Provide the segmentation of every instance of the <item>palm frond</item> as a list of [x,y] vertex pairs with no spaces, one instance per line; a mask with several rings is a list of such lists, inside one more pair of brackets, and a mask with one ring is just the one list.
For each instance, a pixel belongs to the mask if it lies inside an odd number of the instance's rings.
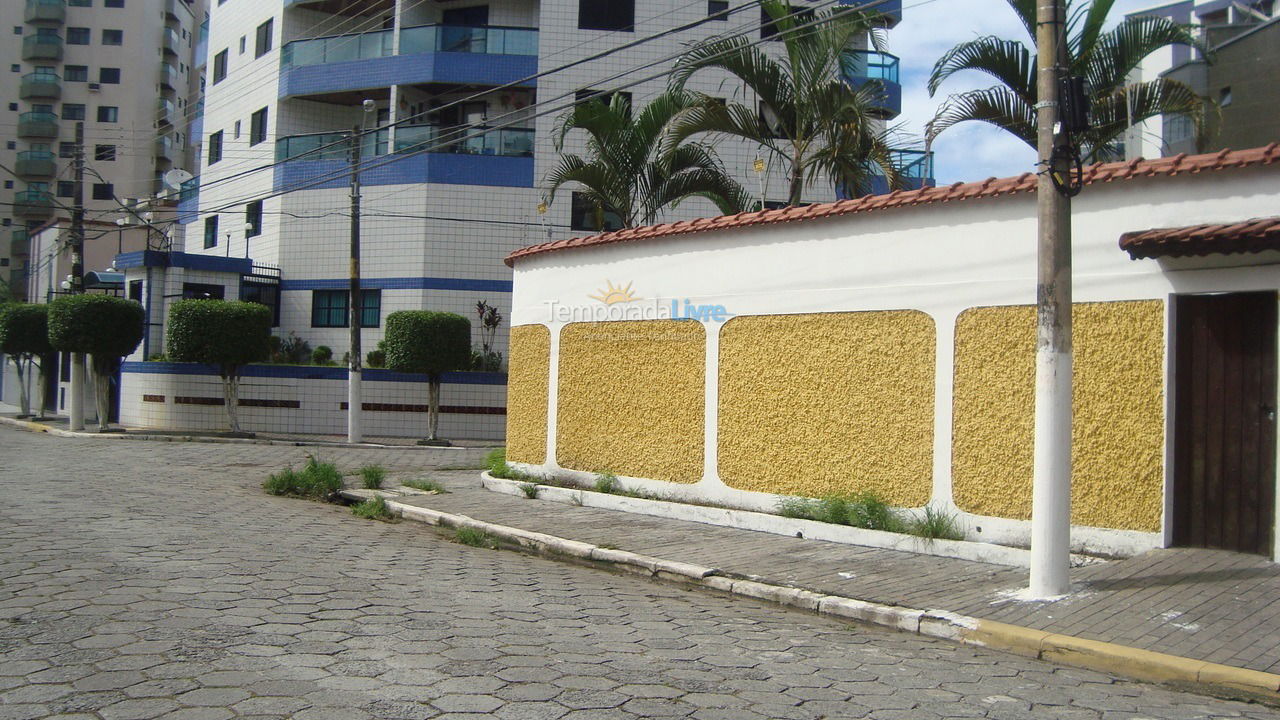
[[1033,107],[1003,86],[996,86],[991,88],[975,90],[951,95],[939,108],[935,117],[926,124],[926,142],[931,143],[940,133],[957,124],[968,121],[986,122],[1008,131],[1032,147],[1036,147],[1036,125]]
[[1123,84],[1130,73],[1148,56],[1155,51],[1172,44],[1182,44],[1198,48],[1207,53],[1208,49],[1193,36],[1189,27],[1172,22],[1166,18],[1151,16],[1128,17],[1115,28],[1100,34],[1095,44],[1085,49],[1085,54],[1075,59],[1073,63],[1077,72],[1083,71],[1092,88],[1113,88]]
[[1206,107],[1203,100],[1193,89],[1181,82],[1166,78],[1160,78],[1149,82],[1130,85],[1095,100],[1092,109],[1092,121],[1085,148],[1086,159],[1091,160],[1122,136],[1131,123],[1136,124],[1153,117],[1168,115],[1185,115],[1190,118],[1198,135],[1202,135],[1206,125]]
[[1036,94],[1036,59],[1034,53],[1022,42],[1005,40],[992,36],[987,36],[959,44],[943,55],[936,63],[928,81],[928,89],[931,97],[935,94],[942,82],[954,74],[963,70],[977,70],[990,75],[1018,94],[1026,102],[1034,105]]

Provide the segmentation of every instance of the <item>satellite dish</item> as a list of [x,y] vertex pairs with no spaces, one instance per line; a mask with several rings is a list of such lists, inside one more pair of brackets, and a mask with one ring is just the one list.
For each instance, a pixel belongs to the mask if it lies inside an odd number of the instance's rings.
[[172,190],[180,190],[183,183],[187,182],[193,178],[192,174],[185,170],[176,168],[165,172],[162,178],[164,184]]

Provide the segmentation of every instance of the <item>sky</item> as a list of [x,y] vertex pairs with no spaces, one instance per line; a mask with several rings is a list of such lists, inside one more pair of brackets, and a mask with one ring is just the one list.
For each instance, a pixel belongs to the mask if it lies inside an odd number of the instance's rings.
[[[895,121],[908,139],[922,143],[925,124],[948,94],[975,88],[991,87],[996,82],[985,74],[969,71],[951,77],[933,98],[928,96],[927,79],[936,60],[957,43],[986,35],[994,35],[1031,44],[1023,26],[1004,0],[904,0],[903,21],[887,35],[890,52],[901,58],[900,78],[903,89],[903,112]],[[967,122],[950,128],[935,141],[935,174],[938,185],[1016,175],[1033,170],[1035,151],[1018,139],[985,123]],[[1162,4],[1154,0],[1117,0],[1110,21],[1118,22],[1125,13]]]

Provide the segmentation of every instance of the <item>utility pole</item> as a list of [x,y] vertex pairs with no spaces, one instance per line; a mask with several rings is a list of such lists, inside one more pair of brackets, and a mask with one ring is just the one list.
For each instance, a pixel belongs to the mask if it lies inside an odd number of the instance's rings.
[[1037,58],[1038,203],[1036,385],[1034,459],[1030,579],[1028,595],[1034,598],[1052,598],[1069,592],[1072,412],[1072,314],[1070,201],[1053,183],[1052,172],[1069,173],[1055,150],[1065,130],[1060,126],[1059,79],[1065,69],[1065,0],[1037,0]]
[[[75,131],[73,202],[71,237],[71,263],[70,293],[76,294],[83,293],[84,204],[83,187],[85,162],[84,145],[84,122],[76,122]],[[84,427],[84,413],[83,400],[86,370],[86,359],[84,353],[74,353],[71,364],[70,397],[68,406],[69,418],[69,428],[74,431],[82,431]]]
[[[350,229],[350,265],[349,329],[348,420],[348,443],[359,443],[363,441],[362,418],[362,367],[361,326],[362,312],[360,266],[360,212],[361,192],[359,167],[361,161],[362,123],[355,126],[351,133],[351,160],[350,195],[351,208]],[[367,113],[372,102],[366,99],[364,107]]]

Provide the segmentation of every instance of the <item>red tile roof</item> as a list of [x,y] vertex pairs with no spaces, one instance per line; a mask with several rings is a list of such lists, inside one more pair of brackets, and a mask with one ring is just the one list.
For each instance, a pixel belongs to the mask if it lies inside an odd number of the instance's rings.
[[[752,212],[629,229],[538,244],[514,251],[504,261],[511,267],[517,260],[534,255],[566,249],[588,247],[707,231],[829,217],[894,208],[1034,192],[1037,184],[1034,173],[1025,173],[1018,176],[907,191],[900,190],[885,194],[813,205]],[[1136,159],[1132,161],[1090,165],[1084,172],[1085,184],[1106,183],[1140,177],[1169,176],[1277,163],[1280,159],[1280,142],[1263,147],[1198,155],[1180,155],[1152,160]]]
[[1280,217],[1269,217],[1230,224],[1204,225],[1125,232],[1119,240],[1120,248],[1128,252],[1132,259],[1172,257],[1202,256],[1212,254],[1253,253],[1280,248]]

